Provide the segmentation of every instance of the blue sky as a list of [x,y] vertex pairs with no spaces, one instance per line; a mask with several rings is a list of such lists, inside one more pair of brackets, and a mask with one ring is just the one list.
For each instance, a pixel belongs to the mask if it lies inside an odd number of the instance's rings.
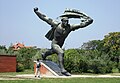
[[47,40],[44,36],[51,27],[47,24],[41,20],[34,14],[33,9],[34,7],[38,7],[41,12],[54,19],[57,20],[56,18],[62,14],[64,12],[65,8],[70,8],[77,9],[84,12],[88,15],[93,18],[94,22],[90,25],[85,28],[81,29],[78,30],[71,33],[70,34],[66,40],[63,47],[66,48],[78,48],[85,42],[87,42],[91,40],[102,40],[106,34],[107,35],[110,32],[120,32],[120,0],[0,0],[0,45],[7,45],[5,46],[9,47],[12,42],[13,44],[17,42],[23,43],[27,46],[36,46],[40,48],[50,48],[50,46],[51,42]]

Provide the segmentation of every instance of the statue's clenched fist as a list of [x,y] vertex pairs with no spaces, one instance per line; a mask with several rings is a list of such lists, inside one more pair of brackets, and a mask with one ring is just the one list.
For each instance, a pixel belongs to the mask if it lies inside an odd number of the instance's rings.
[[34,12],[39,10],[38,9],[36,6],[34,9]]

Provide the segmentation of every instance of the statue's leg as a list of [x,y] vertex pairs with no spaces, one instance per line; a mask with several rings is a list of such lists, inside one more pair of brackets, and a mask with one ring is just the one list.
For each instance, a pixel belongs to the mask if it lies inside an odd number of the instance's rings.
[[46,57],[53,54],[54,53],[52,49],[47,50],[45,53],[42,53],[42,59],[45,60],[46,60]]
[[59,65],[61,69],[61,71],[65,70],[63,65],[64,63],[64,52],[60,47],[59,45],[55,44],[53,44],[52,47],[55,52],[56,54],[57,52]]
[[60,49],[60,46],[56,44],[53,45],[53,50],[57,53],[58,57],[59,66],[60,66],[62,72],[66,71],[64,67],[64,51],[63,51],[61,47]]
[[58,58],[59,66],[61,70],[61,73],[67,76],[71,76],[71,74],[65,70],[64,65],[64,51],[63,51],[61,47],[60,49],[60,46],[56,44],[53,44],[53,50],[58,54]]
[[58,59],[59,65],[61,69],[62,72],[65,72],[66,71],[64,67],[64,54],[63,50],[59,48],[58,50],[57,48],[58,54]]

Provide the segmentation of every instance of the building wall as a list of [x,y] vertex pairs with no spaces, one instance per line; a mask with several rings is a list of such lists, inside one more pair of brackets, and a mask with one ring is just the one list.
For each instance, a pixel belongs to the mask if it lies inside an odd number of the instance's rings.
[[16,56],[8,55],[0,55],[0,72],[16,72]]

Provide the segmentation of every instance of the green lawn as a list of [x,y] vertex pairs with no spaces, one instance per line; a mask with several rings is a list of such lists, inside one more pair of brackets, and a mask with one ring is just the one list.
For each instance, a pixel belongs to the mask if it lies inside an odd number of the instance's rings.
[[14,76],[15,75],[28,74],[34,74],[34,71],[30,69],[27,70],[23,71],[25,72],[5,72],[1,73],[0,71],[0,75],[10,75]]
[[[0,83],[120,83],[120,78],[48,78],[36,79],[32,79],[28,78],[30,79],[18,80],[0,80]],[[16,72],[4,73],[0,73],[0,76],[10,75],[13,76],[23,74],[32,74],[35,72],[31,70],[26,70],[23,72]],[[93,74],[91,75],[95,75],[97,74]]]
[[37,79],[36,80],[34,79],[35,80],[31,79],[27,80],[29,79],[25,80],[0,80],[0,83],[120,83],[120,78],[60,78],[62,79],[58,78],[53,78],[55,79],[51,78],[45,78],[41,79]]

